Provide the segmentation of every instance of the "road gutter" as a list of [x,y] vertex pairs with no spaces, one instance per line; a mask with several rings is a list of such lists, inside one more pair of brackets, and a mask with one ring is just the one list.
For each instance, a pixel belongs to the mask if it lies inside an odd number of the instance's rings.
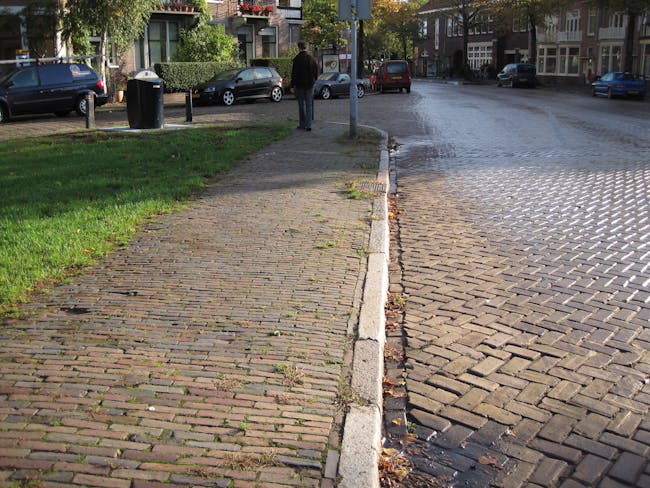
[[379,169],[377,175],[377,181],[383,189],[373,202],[372,221],[369,242],[367,270],[359,319],[358,336],[355,342],[352,372],[352,384],[355,400],[346,416],[338,471],[340,488],[379,488],[378,462],[381,452],[383,394],[382,385],[383,381],[385,332],[385,307],[388,288],[389,237],[387,193],[390,184],[389,177],[388,134],[375,128],[364,126],[380,133],[381,137]]

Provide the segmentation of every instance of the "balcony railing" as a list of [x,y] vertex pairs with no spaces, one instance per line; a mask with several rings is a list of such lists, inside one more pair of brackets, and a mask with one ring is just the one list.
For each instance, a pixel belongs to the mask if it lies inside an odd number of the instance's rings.
[[557,41],[557,32],[545,32],[543,33],[537,33],[537,42],[540,43],[556,43]]
[[609,27],[607,28],[600,28],[598,35],[600,40],[605,39],[625,39],[625,27]]
[[582,31],[563,31],[557,33],[557,42],[578,42],[582,41]]

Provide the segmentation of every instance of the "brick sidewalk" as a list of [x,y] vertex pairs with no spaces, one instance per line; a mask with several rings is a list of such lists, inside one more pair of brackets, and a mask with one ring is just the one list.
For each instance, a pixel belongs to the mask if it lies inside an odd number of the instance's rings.
[[345,126],[318,124],[310,135],[301,132],[268,147],[212,185],[188,209],[147,223],[128,247],[117,251],[95,268],[22,308],[22,319],[3,320],[0,332],[0,482],[1,486],[87,487],[181,487],[334,486],[353,337],[364,275],[371,201],[347,199],[343,191],[347,182],[374,178],[377,146],[347,142]]

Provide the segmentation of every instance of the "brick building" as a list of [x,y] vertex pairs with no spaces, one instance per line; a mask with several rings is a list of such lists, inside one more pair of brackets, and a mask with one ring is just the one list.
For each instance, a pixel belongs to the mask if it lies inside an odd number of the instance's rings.
[[[587,83],[596,76],[612,70],[622,70],[625,62],[625,34],[628,21],[627,15],[617,12],[608,12],[576,2],[570,7],[544,18],[537,28],[537,51],[536,61],[539,79],[563,83]],[[446,76],[460,72],[463,62],[463,45],[462,30],[453,9],[441,1],[431,1],[420,9],[424,38],[416,47],[415,58],[415,73],[422,76]],[[526,20],[514,19],[507,29],[496,29],[490,15],[486,12],[470,31],[468,47],[468,60],[471,68],[478,72],[488,66],[490,74],[500,69],[507,63],[527,61],[532,58],[529,52],[529,30]],[[650,79],[650,10],[638,18],[634,35],[632,64],[634,72],[645,75],[646,79]]]
[[[227,33],[238,38],[242,61],[247,63],[253,58],[278,56],[299,40],[302,17],[301,0],[206,0],[213,23],[224,25]],[[120,65],[124,71],[153,66],[157,62],[170,61],[179,42],[181,29],[192,25],[198,14],[192,10],[192,0],[164,0],[159,8],[153,11],[144,35],[134,42],[133,48],[117,58],[114,50],[109,53],[109,65],[115,66]],[[29,0],[0,0],[0,60],[7,61],[15,60],[17,54],[26,53],[34,43],[29,37],[29,23],[21,13],[33,2]],[[32,52],[28,54],[41,58],[70,56],[74,54],[68,51],[56,28],[54,19],[44,15],[42,21],[50,24],[52,35],[44,39],[38,53]],[[98,47],[100,38],[91,37],[91,42]],[[62,8],[66,0],[56,0]]]

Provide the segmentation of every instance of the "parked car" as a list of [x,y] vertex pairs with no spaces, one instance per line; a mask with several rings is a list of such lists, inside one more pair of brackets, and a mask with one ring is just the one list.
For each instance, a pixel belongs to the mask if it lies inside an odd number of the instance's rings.
[[497,75],[497,86],[510,86],[508,87],[526,86],[534,88],[536,85],[536,69],[535,65],[526,63],[512,63],[506,65]]
[[597,96],[601,95],[610,98],[617,96],[634,97],[641,99],[645,97],[646,90],[644,78],[625,72],[609,72],[591,83],[593,96]]
[[401,92],[404,88],[408,94],[411,88],[411,74],[408,62],[403,60],[390,60],[382,63],[378,70],[376,83],[378,91],[383,92],[387,90],[395,89]]
[[[314,95],[325,100],[342,95],[349,96],[351,79],[347,73],[330,72],[321,74],[316,81],[314,87]],[[366,88],[364,82],[360,80],[357,80],[357,94],[358,98],[362,98],[365,94]]]
[[274,68],[270,67],[256,66],[252,67],[232,69],[216,74],[213,78],[197,87],[192,95],[194,103],[198,105],[205,105],[219,103],[230,106],[237,101],[242,100],[254,101],[258,99],[268,98],[274,102],[280,102],[283,97],[282,78]]
[[32,114],[54,113],[59,116],[64,116],[74,110],[80,115],[85,116],[88,110],[87,94],[94,93],[94,106],[100,106],[108,102],[103,82],[94,70],[85,64],[69,63],[58,63],[33,66],[19,67],[4,74],[0,79],[0,123],[14,116]]

